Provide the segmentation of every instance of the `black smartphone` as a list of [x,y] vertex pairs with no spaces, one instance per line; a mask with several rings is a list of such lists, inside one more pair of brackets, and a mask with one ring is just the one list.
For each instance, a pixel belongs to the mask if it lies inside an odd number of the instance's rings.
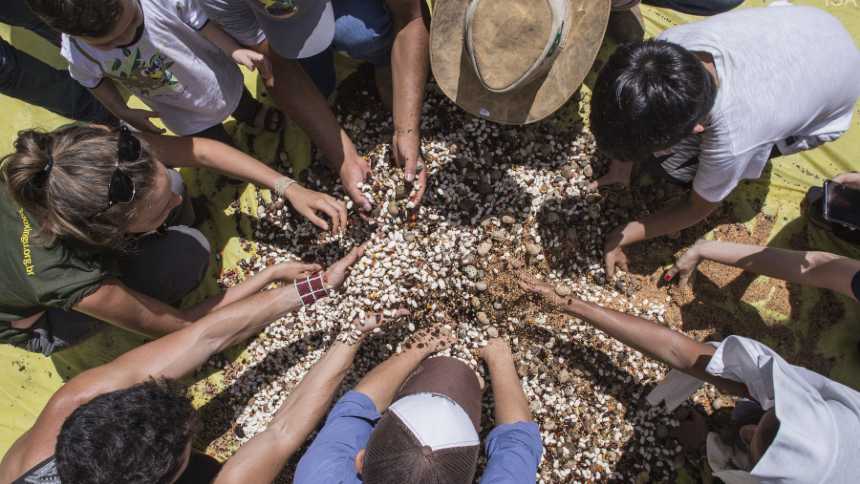
[[824,182],[824,217],[827,221],[847,226],[856,229],[860,229],[860,190],[853,188],[829,180]]

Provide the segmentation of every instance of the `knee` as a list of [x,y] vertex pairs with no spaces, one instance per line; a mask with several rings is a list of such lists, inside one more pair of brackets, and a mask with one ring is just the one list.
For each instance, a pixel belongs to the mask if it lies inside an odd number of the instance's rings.
[[393,33],[393,26],[390,14],[384,9],[378,9],[380,11],[360,16],[350,15],[344,15],[336,19],[336,31],[334,43],[337,50],[344,51],[352,58],[379,64],[387,60]]

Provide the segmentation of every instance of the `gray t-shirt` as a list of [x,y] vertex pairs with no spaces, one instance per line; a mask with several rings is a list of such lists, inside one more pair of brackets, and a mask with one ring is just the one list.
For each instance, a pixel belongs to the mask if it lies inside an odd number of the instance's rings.
[[209,20],[195,0],[141,0],[140,4],[144,17],[144,29],[141,38],[130,46],[109,50],[96,49],[81,41],[63,34],[62,55],[68,60],[70,75],[87,88],[95,88],[106,77],[124,85],[153,110],[159,113],[166,127],[180,136],[195,134],[221,123],[232,114],[238,105],[243,90],[243,77],[237,65],[224,53],[199,32]]
[[702,135],[682,141],[673,152],[696,151],[699,157],[699,165],[693,181],[693,189],[706,200],[717,203],[727,197],[742,179],[756,179],[760,176],[774,146],[783,154],[791,154],[836,139],[849,128],[855,104],[860,94],[860,52],[851,36],[837,19],[819,8],[784,5],[738,10],[666,30],[658,39],[678,44],[691,51],[709,53],[714,59],[719,85],[717,98]]

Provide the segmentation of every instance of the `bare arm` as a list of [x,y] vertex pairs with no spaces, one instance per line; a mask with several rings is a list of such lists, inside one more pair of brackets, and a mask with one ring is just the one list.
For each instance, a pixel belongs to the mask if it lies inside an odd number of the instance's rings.
[[370,171],[369,165],[358,154],[349,136],[340,126],[327,101],[318,90],[311,79],[297,61],[283,58],[271,52],[267,41],[254,48],[272,61],[273,77],[267,84],[269,91],[281,109],[303,129],[322,153],[334,172],[339,174],[350,197],[366,209],[370,210],[370,205],[357,187],[357,183],[364,180]]
[[338,388],[351,366],[359,344],[350,345],[338,342],[333,345],[311,369],[282,405],[267,428],[244,445],[227,461],[215,481],[216,484],[265,484],[273,482],[291,456],[298,450],[310,434],[324,417]]
[[158,113],[151,111],[140,109],[133,109],[128,106],[114,83],[111,79],[103,79],[101,83],[95,88],[90,90],[97,99],[113,114],[118,118],[128,123],[137,129],[144,132],[155,133],[163,133],[165,130],[154,125],[149,119],[160,117]]
[[[226,175],[248,181],[256,185],[268,188],[285,197],[299,213],[324,230],[332,228],[337,232],[347,225],[347,214],[345,206],[339,201],[328,195],[304,188],[297,183],[285,184],[288,178],[256,159],[226,144],[205,138],[158,136],[149,134],[142,136],[166,165],[173,167],[189,167],[210,169]],[[320,213],[325,214],[332,223],[333,227],[320,217]]]
[[74,309],[95,318],[136,333],[152,337],[157,337],[177,331],[212,312],[250,296],[262,290],[265,286],[278,279],[288,279],[287,275],[303,271],[318,270],[319,266],[306,264],[288,263],[268,268],[237,285],[188,309],[180,310],[160,301],[128,288],[120,281],[114,279],[106,281],[100,288],[77,304]]
[[709,202],[692,190],[688,198],[662,210],[643,218],[641,221],[634,221],[615,230],[607,236],[604,247],[606,270],[608,276],[613,277],[616,264],[626,269],[626,258],[623,254],[622,248],[643,240],[650,239],[676,232],[689,227],[703,220],[716,210],[720,203]]
[[355,388],[355,391],[365,394],[372,400],[380,414],[388,408],[401,385],[405,382],[408,377],[423,360],[433,352],[428,347],[420,348],[415,344],[413,347],[401,353],[392,356],[377,366],[366,375],[362,379]]
[[251,70],[259,69],[260,75],[265,80],[271,80],[271,66],[266,56],[258,52],[242,47],[215,22],[209,21],[200,32],[206,38],[236,62],[247,67]]
[[495,409],[495,419],[496,425],[500,425],[532,420],[529,403],[522,389],[522,384],[514,363],[510,348],[503,340],[497,338],[489,341],[486,347],[482,349],[481,356],[487,364],[489,371],[493,390]]
[[530,276],[523,275],[520,284],[523,289],[541,295],[562,311],[585,320],[593,326],[625,344],[680,371],[718,386],[722,390],[733,394],[745,396],[748,394],[745,385],[729,380],[710,375],[705,370],[715,350],[711,345],[699,342],[683,334],[644,319],[609,309],[574,298],[563,299],[556,295],[552,287]]
[[0,476],[8,477],[10,481],[54,453],[56,439],[65,420],[75,409],[102,394],[132,386],[151,378],[181,378],[200,366],[214,354],[255,334],[269,322],[300,305],[297,292],[291,286],[262,293],[213,313],[197,323],[141,346],[121,356],[112,362],[82,373],[68,382],[53,395],[32,428],[16,441],[0,465]]
[[[420,121],[425,87],[429,71],[429,32],[422,16],[421,5],[422,0],[386,0],[394,22],[395,37],[391,53],[391,61],[393,85],[394,153],[397,162],[404,166],[407,180],[412,181],[416,175],[418,159],[420,158]],[[420,181],[423,187],[426,182],[426,173]]]
[[684,283],[701,260],[709,260],[741,268],[747,271],[799,284],[828,289],[855,298],[851,285],[853,278],[860,270],[860,261],[826,252],[814,251],[799,251],[717,241],[700,240],[682,256],[668,274],[671,278],[679,273]]

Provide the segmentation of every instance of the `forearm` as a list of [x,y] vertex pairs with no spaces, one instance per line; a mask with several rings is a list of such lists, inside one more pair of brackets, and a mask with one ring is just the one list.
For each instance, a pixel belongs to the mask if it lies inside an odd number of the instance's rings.
[[98,86],[90,91],[98,100],[106,108],[117,117],[122,119],[128,106],[114,83],[111,79],[105,78]]
[[274,71],[274,85],[270,87],[270,91],[280,108],[305,131],[324,156],[326,160],[336,173],[347,158],[358,155],[350,138],[341,128],[327,101],[298,62],[281,58],[276,55],[271,57]]
[[560,308],[566,312],[587,321],[593,326],[625,344],[667,364],[671,367],[702,379],[709,378],[704,370],[714,351],[712,346],[698,342],[683,334],[647,320],[572,298]]
[[204,317],[208,314],[235,303],[261,291],[268,285],[274,281],[274,268],[269,267],[236,285],[215,296],[213,296],[183,311],[184,318],[189,321],[196,321]]
[[231,57],[235,51],[242,48],[238,43],[238,42],[225,32],[214,21],[209,21],[200,32],[202,35],[216,46],[229,57]]
[[853,297],[851,282],[853,278],[860,270],[860,261],[825,252],[815,251],[800,251],[715,241],[700,241],[691,248],[701,258],[741,268],[747,271],[794,283],[833,290]]
[[425,87],[429,72],[429,33],[420,12],[420,6],[416,6],[417,11],[410,14],[395,14],[395,28],[396,34],[391,54],[393,85],[393,116],[395,128],[398,132],[406,134],[412,132],[417,133],[420,129],[420,120]]
[[629,223],[623,228],[620,234],[620,246],[627,246],[640,241],[654,238],[677,232],[694,225],[708,217],[719,205],[702,201],[693,193],[689,198],[643,218]]
[[397,391],[416,367],[428,356],[427,352],[414,348],[391,357],[370,371],[359,383],[354,390],[363,393],[371,399],[380,413],[385,411],[391,403]]
[[258,186],[273,189],[277,186],[277,182],[285,176],[256,159],[230,146],[220,142],[203,138],[193,138],[193,160],[198,166],[217,171],[226,175],[248,181]]
[[487,362],[493,389],[496,425],[506,424],[524,421],[530,421],[532,418],[528,401],[523,391],[521,382],[512,358],[508,354],[507,358],[495,358]]

